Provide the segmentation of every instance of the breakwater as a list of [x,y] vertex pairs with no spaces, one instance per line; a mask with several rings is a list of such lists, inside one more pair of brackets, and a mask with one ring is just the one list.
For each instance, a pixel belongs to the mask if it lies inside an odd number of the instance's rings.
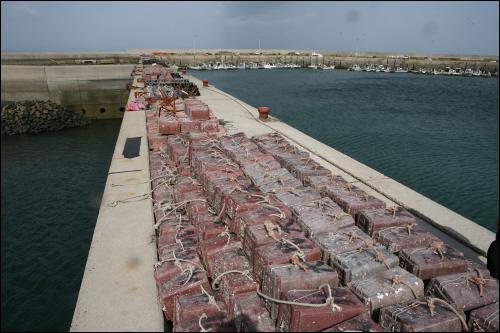
[[74,112],[50,101],[30,101],[12,102],[2,101],[1,106],[1,134],[39,133],[74,127],[83,126],[90,123],[90,119]]
[[46,66],[20,65],[1,65],[1,99],[8,101],[39,100],[49,100],[90,118],[122,118],[129,94],[125,85],[131,81],[130,74],[133,69],[134,65],[102,65]]

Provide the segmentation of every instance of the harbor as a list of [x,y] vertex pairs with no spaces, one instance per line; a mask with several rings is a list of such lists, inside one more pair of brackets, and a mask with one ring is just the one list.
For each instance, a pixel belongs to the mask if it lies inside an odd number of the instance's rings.
[[[250,160],[248,150],[251,145],[267,141],[277,146],[287,142],[279,153],[289,145],[292,150],[304,152],[315,164],[312,170],[324,170],[343,179],[350,187],[355,186],[368,197],[377,198],[386,207],[399,207],[413,215],[419,227],[435,236],[443,243],[462,252],[474,267],[485,267],[487,249],[495,237],[493,233],[380,173],[272,117],[273,111],[265,108],[257,109],[210,84],[209,80],[200,80],[194,72],[182,73],[181,77],[196,86],[181,101],[172,95],[155,95],[151,78],[146,82],[143,74],[147,66],[139,64],[134,71],[134,79],[127,106],[155,104],[158,109],[125,111],[121,129],[113,156],[99,215],[72,324],[71,331],[135,330],[162,331],[171,324],[165,318],[173,320],[172,297],[162,297],[152,274],[163,264],[159,257],[160,239],[168,244],[177,237],[179,230],[172,223],[174,233],[161,235],[156,229],[162,221],[159,212],[165,217],[181,201],[172,201],[159,209],[170,198],[155,179],[172,175],[192,178],[197,190],[194,180],[200,181],[201,169],[183,160],[196,161],[196,155],[181,142],[191,142],[191,146],[200,145],[200,152],[213,150],[214,143],[220,153],[227,153],[244,141],[248,148],[241,147],[243,159]],[[187,210],[213,211],[212,218],[219,224],[211,234],[214,238],[224,233],[223,223],[229,228],[223,237],[223,244],[227,241],[237,248],[242,234],[235,232],[232,214],[215,199],[208,200],[211,206],[188,205]],[[291,207],[288,201],[276,191],[263,192],[257,195],[268,196],[272,206],[279,206],[283,213]],[[197,125],[189,120],[197,109],[188,107],[190,99],[196,105],[206,105],[211,113]],[[216,295],[213,282],[217,277],[211,265],[209,280],[201,285],[205,288],[195,294],[207,295],[206,300]],[[266,324],[275,329],[284,329],[283,323],[276,326],[276,313],[271,312],[271,321]],[[194,328],[207,329],[202,324],[204,317],[199,313],[194,318]],[[171,213],[175,218],[173,222],[190,230],[191,220],[177,222],[177,213]],[[230,330],[234,324],[249,327],[249,322],[233,322],[229,320],[224,323]],[[308,188],[302,182],[286,192],[304,191]],[[200,132],[195,126],[205,127],[205,134],[188,134],[190,129]],[[340,268],[335,266],[328,269],[340,277]],[[176,328],[183,327],[182,318],[176,317]],[[246,184],[257,186],[265,183],[262,179]],[[180,243],[189,243],[189,237],[179,236]],[[309,242],[315,233],[311,230],[305,233]],[[239,262],[243,265],[250,258],[243,256]],[[180,283],[190,284],[188,274]],[[223,125],[237,126],[238,131],[231,130]],[[455,327],[462,328],[455,315]],[[236,163],[235,154],[227,164]],[[285,185],[282,177],[280,182],[270,186]],[[223,307],[225,303],[219,300],[216,307]],[[341,287],[332,284],[335,293]],[[324,199],[328,196],[320,196],[310,200]],[[312,260],[325,259],[324,254]],[[252,308],[259,309],[260,300]],[[176,117],[184,112],[188,117]],[[200,266],[200,260],[188,259],[195,262]],[[197,200],[194,192],[190,200]],[[301,229],[308,229],[302,221]],[[174,180],[170,185],[180,185]],[[182,264],[180,276],[184,275]],[[294,265],[301,266],[300,260]],[[258,287],[259,292],[267,293]]]

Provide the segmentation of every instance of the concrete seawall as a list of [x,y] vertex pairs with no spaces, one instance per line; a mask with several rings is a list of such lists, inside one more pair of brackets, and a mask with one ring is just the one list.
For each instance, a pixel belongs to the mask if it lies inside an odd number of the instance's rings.
[[[149,160],[145,111],[125,112],[106,185],[72,324],[70,331],[163,331],[163,316],[156,297],[157,292],[153,276],[153,265],[157,260],[154,243],[148,242],[154,223],[151,201],[143,196],[151,190],[149,183]],[[238,132],[243,131],[248,137],[271,132],[279,132],[298,147],[309,151],[314,159],[334,173],[341,175],[353,184],[385,201],[388,206],[401,205],[419,217],[417,223],[424,229],[430,231],[447,243],[459,249],[470,259],[484,264],[486,250],[495,237],[494,233],[457,214],[378,172],[327,146],[282,122],[261,122],[256,108],[237,99],[210,85],[203,87],[202,81],[188,74],[183,76],[198,85],[201,95],[197,98],[207,103],[217,118],[232,122]],[[128,159],[122,155],[126,138],[141,137],[139,157]],[[135,77],[134,85],[141,86]],[[128,186],[112,186],[111,183],[123,185]],[[131,100],[135,90],[131,90]]]
[[124,107],[127,103],[129,93],[125,88],[126,84],[131,81],[130,75],[135,65],[97,65],[75,66],[40,66],[18,65],[1,65],[1,99],[9,101],[34,100],[50,100],[67,108],[91,118],[115,118],[123,116]]

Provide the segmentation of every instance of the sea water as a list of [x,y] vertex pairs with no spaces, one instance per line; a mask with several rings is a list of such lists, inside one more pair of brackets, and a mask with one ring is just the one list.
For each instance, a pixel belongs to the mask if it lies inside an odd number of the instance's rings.
[[69,331],[99,210],[106,180],[122,119],[105,120],[94,120],[90,125],[51,132],[8,136],[2,135],[1,142],[1,327],[2,332],[15,331]]

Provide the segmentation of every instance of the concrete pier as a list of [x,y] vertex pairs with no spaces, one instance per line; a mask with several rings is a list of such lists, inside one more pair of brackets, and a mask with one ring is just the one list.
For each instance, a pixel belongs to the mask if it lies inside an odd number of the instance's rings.
[[[149,183],[149,162],[145,111],[125,112],[107,181],[72,324],[71,331],[160,331],[164,329],[163,317],[157,298],[157,291],[153,274],[153,266],[156,261],[155,243],[149,240],[154,225],[152,203],[146,196],[151,190]],[[201,95],[197,98],[208,104],[217,118],[231,123],[230,134],[242,131],[249,137],[270,132],[279,132],[295,145],[310,152],[315,160],[335,174],[339,174],[355,185],[386,202],[388,206],[401,205],[417,216],[419,226],[433,233],[445,242],[461,250],[468,258],[484,264],[487,248],[495,237],[494,233],[457,214],[382,174],[325,145],[284,123],[259,120],[258,109],[237,99],[209,84],[205,88],[202,81],[186,73],[185,77],[198,86]],[[141,138],[139,157],[124,158],[123,151],[127,138]],[[135,77],[134,86],[142,86]],[[129,101],[136,90],[132,90]]]
[[[151,242],[150,234],[153,230],[154,220],[151,200],[147,199],[151,190],[149,179],[149,162],[145,112],[127,112],[124,118],[114,152],[92,241],[72,324],[71,331],[164,331],[163,315],[156,297],[157,291],[153,275],[153,265],[157,260],[155,242]],[[140,156],[133,158],[125,158],[123,154],[124,145],[128,138],[136,138],[141,137],[140,146]]]
[[123,65],[47,66],[21,65],[1,65],[1,99],[9,101],[36,100],[49,100],[90,118],[119,118],[123,116],[124,107],[128,99],[128,92],[125,88],[127,83],[131,81],[130,75],[135,65]]

